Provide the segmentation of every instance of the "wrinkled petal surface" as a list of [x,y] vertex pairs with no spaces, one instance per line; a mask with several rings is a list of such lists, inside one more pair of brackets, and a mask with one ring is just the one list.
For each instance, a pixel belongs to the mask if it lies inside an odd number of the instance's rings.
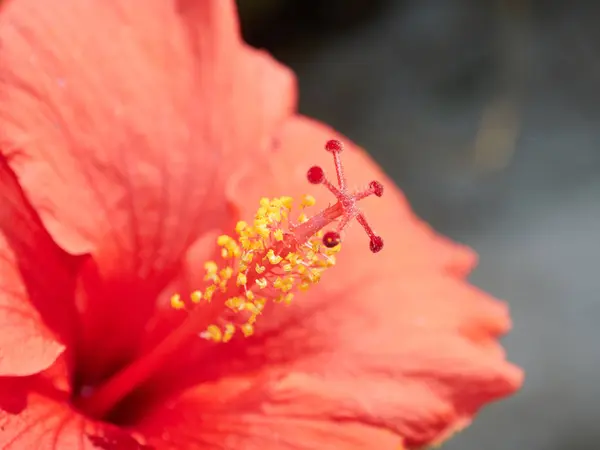
[[[365,185],[374,178],[386,185],[385,197],[364,200],[361,205],[374,229],[385,238],[385,249],[376,255],[370,254],[367,237],[357,224],[348,231],[336,267],[325,273],[317,288],[297,296],[290,308],[279,305],[270,308],[257,320],[257,335],[221,346],[205,347],[198,357],[212,364],[193,362],[185,369],[188,384],[201,383],[198,387],[173,400],[173,410],[158,411],[147,426],[149,430],[163,422],[173,442],[191,448],[193,442],[208,442],[216,448],[231,449],[230,440],[249,448],[324,448],[316,430],[327,429],[336,448],[359,449],[365,441],[383,439],[377,448],[396,449],[400,441],[409,448],[438,442],[467,424],[480,407],[517,390],[523,378],[520,370],[506,362],[496,338],[508,330],[510,323],[506,306],[466,283],[464,276],[474,264],[472,252],[439,237],[413,215],[403,197],[365,154],[348,144],[342,158],[351,184]],[[325,140],[337,137],[332,130],[302,117],[288,121],[278,136],[279,147],[264,161],[265,171],[241,177],[229,192],[244,219],[250,218],[261,196],[314,194],[321,205],[329,201],[326,190],[311,186],[305,180],[306,169],[315,164],[331,169],[330,155],[322,149]],[[194,431],[180,424],[186,421],[172,419],[178,407],[202,417]],[[297,433],[274,442],[269,430],[292,428],[291,423],[300,424]],[[222,395],[233,388],[232,396]]]
[[156,295],[177,269],[178,261],[191,243],[208,230],[230,222],[223,184],[233,163],[243,166],[268,146],[272,128],[291,112],[295,102],[292,75],[264,54],[245,47],[239,38],[233,0],[188,1],[152,0],[141,2],[64,0],[49,8],[44,0],[5,1],[0,16],[0,145],[26,194],[56,242],[69,253],[92,255],[83,267],[79,285],[78,306],[83,312],[83,355],[93,355],[82,365],[97,373],[101,365],[110,371],[130,354],[153,307]]

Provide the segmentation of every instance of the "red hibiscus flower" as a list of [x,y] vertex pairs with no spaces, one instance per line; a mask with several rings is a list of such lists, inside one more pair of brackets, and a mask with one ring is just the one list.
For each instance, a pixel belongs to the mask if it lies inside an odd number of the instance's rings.
[[[363,152],[349,144],[342,154],[337,142],[323,143],[337,136],[331,129],[296,114],[293,75],[266,55],[242,44],[232,0],[59,1],[7,0],[0,9],[0,255],[0,449],[232,449],[413,448],[436,443],[467,424],[482,405],[516,391],[521,382],[521,371],[505,362],[497,337],[510,327],[506,308],[463,280],[475,262],[472,253],[439,237],[412,215],[402,195]],[[356,195],[347,192],[339,158],[352,182],[381,181],[388,187],[383,198],[356,203],[362,196],[382,194],[382,184],[374,182]],[[328,170],[332,153],[339,179],[331,184],[315,164]],[[331,204],[319,213],[310,213],[314,195]],[[300,200],[308,216],[297,215]],[[347,230],[346,221],[361,223]]]

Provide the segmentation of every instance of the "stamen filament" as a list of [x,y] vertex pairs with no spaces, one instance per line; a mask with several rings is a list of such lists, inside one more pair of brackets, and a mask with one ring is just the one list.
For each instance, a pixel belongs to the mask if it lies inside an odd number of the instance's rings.
[[164,363],[166,359],[174,354],[196,335],[194,331],[198,328],[197,317],[190,315],[185,322],[172,332],[147,354],[135,360],[129,365],[109,379],[89,396],[77,398],[74,403],[81,410],[91,417],[100,419],[106,416],[121,400],[138,386],[147,381]]

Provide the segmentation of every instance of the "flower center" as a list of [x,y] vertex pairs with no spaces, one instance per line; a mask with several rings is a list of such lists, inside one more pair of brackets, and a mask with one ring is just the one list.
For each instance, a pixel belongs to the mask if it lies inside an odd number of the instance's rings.
[[[179,293],[172,296],[170,306],[187,314],[187,318],[150,352],[131,363],[88,396],[78,398],[75,403],[83,411],[94,418],[103,418],[122,400],[136,388],[148,380],[170,356],[182,349],[192,339],[200,338],[216,343],[227,343],[237,332],[246,337],[251,337],[267,302],[290,304],[295,296],[319,282],[323,273],[336,263],[336,255],[341,247],[341,232],[355,217],[370,238],[370,250],[375,253],[383,249],[383,239],[375,234],[357,205],[358,201],[371,195],[381,196],[384,192],[381,183],[373,180],[366,189],[356,192],[348,192],[340,156],[343,146],[338,140],[326,142],[325,149],[333,154],[338,184],[337,188],[329,181],[322,168],[315,166],[307,171],[307,180],[313,184],[323,184],[336,198],[336,203],[308,218],[305,210],[316,204],[314,197],[307,195],[302,198],[296,212],[292,197],[263,198],[252,223],[238,222],[233,236],[223,235],[216,240],[221,250],[221,262],[209,261],[204,265],[207,286],[184,299]],[[335,222],[337,227],[325,232],[324,228]]]

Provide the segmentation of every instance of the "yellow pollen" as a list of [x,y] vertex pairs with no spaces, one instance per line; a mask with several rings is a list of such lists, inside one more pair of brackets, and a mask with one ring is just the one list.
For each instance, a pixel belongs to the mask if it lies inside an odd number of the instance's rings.
[[246,285],[247,281],[247,277],[244,273],[240,273],[237,275],[237,279],[236,282],[237,286],[241,286]]
[[221,330],[218,326],[214,325],[209,325],[205,331],[201,333],[201,337],[217,342],[221,342],[223,335],[222,331]]
[[285,303],[286,305],[290,305],[294,297],[294,294],[290,292],[291,293],[283,294],[282,294],[278,297],[275,300],[276,303]]
[[241,326],[241,330],[245,337],[248,337],[252,335],[254,331],[254,328],[252,324],[246,323]]
[[307,207],[314,206],[316,202],[315,198],[313,196],[309,195],[305,195],[302,200],[302,205],[303,207]]
[[196,290],[190,294],[190,298],[192,302],[197,304],[198,303],[201,301],[202,297],[202,292],[198,290]]
[[217,238],[217,245],[222,247],[228,244],[232,239],[230,236],[226,235],[222,235]]
[[213,296],[213,295],[217,288],[217,286],[213,285],[206,287],[206,289],[203,297],[209,302],[210,302]]
[[267,281],[265,277],[256,280],[256,284],[258,285],[260,289],[264,289],[267,285]]
[[224,328],[223,337],[222,341],[224,342],[228,342],[233,336],[235,332],[235,327],[232,323],[227,323]]
[[283,196],[285,197],[280,197],[280,200],[282,205],[287,211],[291,210],[293,203],[293,198],[288,196]]
[[233,273],[233,269],[230,267],[225,267],[225,268],[219,271],[219,276],[221,280],[228,280],[232,277]]
[[209,273],[216,273],[218,270],[218,265],[213,261],[209,261],[205,263],[204,267],[208,274]]
[[239,221],[236,225],[235,229],[236,233],[240,234],[248,225],[245,221]]
[[270,249],[267,253],[266,258],[267,256],[267,258],[271,264],[276,264],[280,263],[283,259],[281,256],[277,255],[275,255],[273,249]]
[[178,310],[184,309],[185,308],[185,304],[182,300],[180,294],[176,294],[171,297],[170,302],[172,308]]

